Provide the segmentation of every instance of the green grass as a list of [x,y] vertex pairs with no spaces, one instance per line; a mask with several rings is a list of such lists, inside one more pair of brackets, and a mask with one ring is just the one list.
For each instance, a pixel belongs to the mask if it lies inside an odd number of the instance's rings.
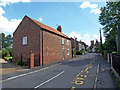
[[6,57],[8,60],[13,58],[11,57]]
[[115,52],[112,52],[112,54],[116,54],[118,52],[113,51]]

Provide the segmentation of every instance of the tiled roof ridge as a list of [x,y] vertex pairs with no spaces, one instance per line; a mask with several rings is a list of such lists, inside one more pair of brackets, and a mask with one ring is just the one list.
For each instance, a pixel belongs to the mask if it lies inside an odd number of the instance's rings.
[[70,39],[69,37],[61,32],[60,32],[53,28],[49,26],[35,20],[27,16],[26,17],[30,19],[35,23],[42,28],[43,28],[51,32],[55,33],[59,35]]

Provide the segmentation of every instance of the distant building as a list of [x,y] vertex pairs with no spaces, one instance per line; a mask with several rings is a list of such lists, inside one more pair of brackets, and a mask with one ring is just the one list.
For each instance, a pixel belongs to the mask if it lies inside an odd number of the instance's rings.
[[98,47],[99,49],[99,43],[97,39],[94,45],[94,40],[91,41],[91,46],[89,48],[89,52],[96,52],[97,50]]
[[87,44],[81,41],[79,43],[81,44],[81,48],[84,49],[85,49],[86,52],[87,50],[88,45],[85,45]]
[[91,46],[89,48],[89,52],[95,52],[94,41],[93,39],[91,42]]
[[71,36],[71,42],[72,50],[79,50],[80,44],[77,40],[77,38],[73,39]]
[[98,40],[96,40],[95,47],[95,52],[97,52],[98,47],[99,49],[99,44]]

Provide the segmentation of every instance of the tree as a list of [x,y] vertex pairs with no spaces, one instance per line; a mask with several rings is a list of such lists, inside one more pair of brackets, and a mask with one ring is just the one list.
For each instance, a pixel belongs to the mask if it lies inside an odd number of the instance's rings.
[[6,41],[10,44],[10,40],[12,39],[11,35],[7,35],[6,37]]
[[105,34],[106,40],[104,44],[105,45],[103,45],[105,50],[112,50],[110,51],[115,50],[116,50],[116,39],[115,41],[117,30],[118,32],[118,25],[120,22],[120,7],[119,9],[120,5],[120,1],[118,2],[107,2],[105,7],[101,7],[101,13],[99,17],[99,21],[102,26],[103,24],[103,29]]
[[[4,33],[0,33],[0,47],[2,48],[6,48],[10,46],[13,42],[13,37],[11,35],[7,35],[6,38]],[[1,49],[0,48],[0,50],[1,50]]]

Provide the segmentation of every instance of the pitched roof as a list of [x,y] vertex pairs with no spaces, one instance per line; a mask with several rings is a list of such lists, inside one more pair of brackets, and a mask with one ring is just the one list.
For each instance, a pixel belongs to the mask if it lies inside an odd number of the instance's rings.
[[69,37],[61,32],[58,31],[48,26],[37,21],[27,16],[27,17],[33,21],[35,23],[42,28],[54,33],[59,35],[70,39]]

